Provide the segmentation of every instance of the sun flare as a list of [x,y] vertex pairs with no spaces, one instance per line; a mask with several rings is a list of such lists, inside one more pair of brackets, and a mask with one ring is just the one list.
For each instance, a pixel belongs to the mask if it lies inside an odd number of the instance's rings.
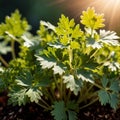
[[118,23],[119,20],[117,19],[120,19],[120,12],[119,14],[120,10],[120,6],[119,8],[120,4],[120,0],[108,0],[110,1],[106,0],[94,0],[94,2],[90,4],[92,5],[90,6],[93,6],[99,11],[104,13],[105,15],[106,16],[107,16],[109,24],[109,28],[114,27],[116,23]]
[[59,1],[60,4],[62,4],[65,10],[68,11],[68,15],[69,14],[76,19],[79,19],[79,17],[81,13],[81,11],[85,10],[89,7],[94,7],[97,13],[104,13],[106,21],[105,21],[106,23],[104,24],[108,25],[106,26],[114,30],[114,28],[120,29],[120,21],[119,23],[120,17],[120,0],[56,0]]

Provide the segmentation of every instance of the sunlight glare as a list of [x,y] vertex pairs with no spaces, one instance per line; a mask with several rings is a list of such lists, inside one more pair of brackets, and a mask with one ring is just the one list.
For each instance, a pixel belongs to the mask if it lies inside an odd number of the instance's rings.
[[76,19],[79,19],[79,17],[82,11],[87,9],[89,7],[94,7],[97,13],[104,13],[105,19],[106,19],[106,23],[109,28],[112,28],[117,26],[120,30],[120,22],[119,24],[120,16],[120,0],[55,0],[60,2],[57,2],[63,5],[65,10],[68,11],[68,14]]

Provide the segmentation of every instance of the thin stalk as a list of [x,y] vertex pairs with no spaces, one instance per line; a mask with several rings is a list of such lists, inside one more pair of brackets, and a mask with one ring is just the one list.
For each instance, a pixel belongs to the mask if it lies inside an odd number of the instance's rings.
[[59,88],[56,77],[53,73],[54,80],[57,88],[59,89]]
[[46,90],[45,94],[47,94],[50,101],[53,102],[55,99],[55,94],[54,94],[52,89],[51,88],[49,92],[46,88]]
[[91,37],[94,38],[93,29],[91,29]]
[[[54,79],[56,87],[56,88],[58,91],[59,92],[60,92],[60,88],[57,82],[56,76],[54,74],[53,77],[54,75]],[[60,97],[61,99],[61,95],[60,93]],[[55,94],[55,93],[54,92],[54,94]],[[58,92],[58,94],[59,94],[59,93]]]
[[63,85],[62,77],[61,76],[60,83],[60,91],[61,101],[64,97],[62,96],[64,96],[63,89],[64,86]]
[[51,96],[52,100],[51,98],[52,101],[56,100],[55,93],[56,92],[52,89],[50,89],[50,93],[52,93],[48,95]]
[[71,69],[72,69],[72,65],[73,55],[72,50],[69,45],[68,49],[69,55],[69,64]]
[[42,99],[39,100],[44,103],[48,109],[49,107],[51,106],[47,104],[47,102]]
[[[89,96],[90,93],[88,92],[92,89],[93,85],[92,85],[87,89],[86,87],[85,90],[81,90],[80,93],[79,97],[77,101],[77,103],[80,103],[86,99],[83,97],[88,96]],[[83,95],[83,93],[84,93],[84,94]]]
[[104,88],[98,84],[96,83],[92,83],[92,84],[100,89],[104,90]]
[[38,103],[37,104],[46,110],[48,110],[48,107],[42,104]]
[[99,98],[98,97],[89,103],[79,108],[80,109],[86,108],[87,107],[91,105],[97,101],[98,101]]
[[65,101],[67,101],[66,98],[67,98],[66,93],[66,87],[64,83],[63,86],[63,97]]
[[66,102],[68,102],[71,96],[71,90],[69,90],[69,93],[68,93]]
[[6,60],[0,55],[0,61],[6,66],[4,67],[8,67],[9,66]]
[[98,52],[98,48],[90,57],[90,59]]
[[91,86],[87,89],[87,93],[92,89],[94,85],[92,83]]
[[11,44],[12,51],[11,51],[13,59],[17,58],[16,57],[15,50],[15,41],[13,40],[12,39]]
[[89,95],[88,98],[88,99],[92,99],[90,98],[97,96],[98,92],[97,90],[95,93],[94,91],[94,93]]

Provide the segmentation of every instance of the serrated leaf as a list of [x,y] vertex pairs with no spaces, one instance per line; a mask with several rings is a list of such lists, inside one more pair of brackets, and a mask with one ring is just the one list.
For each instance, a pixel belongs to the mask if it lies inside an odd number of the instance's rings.
[[32,89],[30,88],[26,93],[26,94],[30,99],[31,103],[32,102],[38,103],[41,98],[42,94],[42,92],[37,89],[37,90]]
[[69,110],[67,111],[68,113],[68,120],[77,120],[78,118],[77,117],[77,113],[74,111]]
[[110,96],[109,102],[111,107],[114,109],[117,109],[119,103],[119,99],[117,95],[118,94],[111,93]]
[[108,80],[106,77],[103,77],[102,82],[103,87],[106,88],[109,81]]
[[120,44],[118,40],[119,38],[120,40],[120,37],[117,36],[116,33],[117,32],[111,31],[100,30],[100,41],[103,43],[110,45],[116,46],[120,46]]
[[44,69],[48,68],[49,70],[51,67],[54,73],[54,74],[58,74],[61,75],[65,72],[63,68],[61,66],[57,65],[56,61],[53,59],[52,59],[45,57],[36,56],[38,61],[40,61],[40,65],[42,66],[42,69]]
[[68,110],[72,110],[77,112],[79,109],[79,105],[74,101],[68,101],[66,105],[66,106]]
[[113,81],[112,83],[111,81],[110,90],[111,90],[115,92],[119,92],[120,90],[120,86],[118,81]]
[[65,109],[65,105],[63,101],[58,101],[60,102],[54,102],[53,109],[51,113],[54,117],[54,120],[67,120],[67,117]]
[[94,83],[94,81],[92,79],[91,73],[84,70],[79,70],[77,74],[78,79],[81,79],[82,81],[91,82],[89,83]]
[[42,21],[41,19],[40,24],[46,26],[47,28],[52,30],[55,31],[55,26],[48,22]]
[[17,105],[18,103],[19,106],[24,105],[27,103],[27,98],[26,93],[27,89],[23,88],[25,89],[18,90],[16,89],[8,94],[9,98],[10,96],[8,103],[9,101],[9,104]]
[[27,34],[20,37],[24,40],[24,46],[29,47],[34,47],[39,45],[40,41],[36,40],[33,36]]
[[11,47],[6,45],[8,44],[4,41],[2,42],[0,42],[0,54],[6,54],[11,51]]
[[28,87],[29,85],[24,83],[23,81],[19,80],[14,80],[18,83],[16,84],[24,87]]
[[80,86],[77,84],[76,83],[73,75],[69,75],[67,76],[63,76],[64,82],[65,84],[66,82],[66,88],[68,88],[72,91],[74,91],[72,92],[76,95],[78,95],[78,93],[80,90]]
[[6,16],[5,21],[5,23],[0,24],[0,35],[5,36],[6,33],[7,35],[7,33],[16,37],[20,37],[23,33],[30,29],[30,27],[25,19],[22,19],[20,14],[18,10],[14,10],[16,11],[10,15],[12,16]]
[[70,45],[72,49],[80,49],[80,44],[79,43],[75,41],[71,41],[71,44]]
[[36,56],[38,61],[40,61],[40,65],[42,66],[42,69],[44,69],[48,68],[49,69],[56,65],[56,62],[53,60],[46,57]]
[[55,65],[52,69],[54,72],[54,74],[57,74],[62,75],[65,71],[59,66]]
[[83,34],[83,33],[80,28],[80,27],[79,23],[78,26],[77,24],[73,30],[72,34],[72,38],[75,38],[76,39],[82,36]]
[[108,91],[100,90],[98,92],[99,100],[101,103],[101,105],[107,105],[105,104],[109,103],[110,98],[108,93],[106,92]]
[[67,48],[67,47],[58,42],[53,44],[52,43],[48,43],[49,46],[59,49],[62,49]]
[[87,11],[84,11],[82,12],[81,21],[82,24],[89,28],[96,29],[104,27],[103,21],[104,22],[103,16],[105,15],[101,14],[96,14],[94,8],[88,8]]
[[23,73],[19,76],[17,76],[16,83],[17,81],[17,85],[23,86],[26,87],[24,86],[28,87],[26,86],[31,86],[32,84],[33,77],[31,73],[28,71],[24,71],[24,73]]
[[92,47],[94,50],[95,48],[99,49],[103,47],[103,44],[99,41],[97,41],[93,38],[89,38],[91,37],[87,38],[87,41],[86,46],[88,47]]
[[108,66],[108,68],[112,71],[118,71],[116,70],[120,69],[120,64],[117,62],[111,61],[113,62],[107,61],[102,65],[107,66]]

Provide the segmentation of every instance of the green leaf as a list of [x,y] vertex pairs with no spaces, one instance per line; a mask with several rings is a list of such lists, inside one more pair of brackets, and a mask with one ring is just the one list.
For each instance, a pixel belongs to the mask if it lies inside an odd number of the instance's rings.
[[71,41],[71,44],[70,45],[72,49],[80,49],[80,44],[79,43],[75,41]]
[[7,45],[8,44],[4,41],[2,42],[0,42],[0,54],[6,54],[11,51],[11,47]]
[[108,93],[106,92],[108,91],[100,90],[98,91],[99,101],[100,101],[102,105],[107,105],[105,104],[109,103],[110,97]]
[[41,20],[40,23],[42,25],[47,27],[47,28],[52,30],[55,31],[55,26],[48,22],[46,22]]
[[40,41],[35,37],[34,37],[30,34],[25,34],[22,36],[21,37],[24,41],[24,46],[32,48],[34,47],[34,48],[38,46],[40,43]]
[[52,69],[54,73],[54,74],[58,74],[61,75],[65,72],[63,68],[59,65],[57,65],[56,61],[53,59],[52,59],[45,57],[41,56],[43,57],[37,56],[36,56],[38,61],[40,61],[40,65],[42,66],[42,70],[43,69],[49,68],[48,69],[52,68]]
[[40,65],[42,66],[42,69],[44,69],[48,68],[49,69],[56,65],[56,61],[55,63],[54,59],[52,59],[45,57],[41,56],[43,57],[39,56],[36,56],[38,61],[40,61]]
[[116,33],[117,32],[111,31],[100,30],[100,41],[103,43],[114,46],[120,46],[120,44],[118,40],[119,38],[120,40],[120,37],[117,36]]
[[43,96],[42,92],[37,89],[38,90],[32,89],[30,88],[26,93],[26,94],[30,99],[31,103],[32,102],[38,103],[41,98],[42,94]]
[[66,104],[67,111],[68,110],[70,110],[78,112],[79,108],[78,102],[77,104],[76,101],[72,100],[74,101],[68,101]]
[[99,49],[103,47],[103,44],[99,41],[97,41],[93,38],[89,37],[88,39],[87,37],[87,41],[86,46],[88,47],[92,47],[94,50],[95,48]]
[[111,81],[110,90],[111,90],[115,92],[119,92],[120,90],[120,88],[119,81],[113,81],[112,83]]
[[118,62],[112,61],[113,62],[109,61],[107,61],[102,65],[107,66],[108,66],[108,68],[112,71],[118,71],[116,70],[120,69],[120,64]]
[[80,79],[83,81],[89,82],[93,84],[94,82],[92,79],[92,73],[88,71],[82,70],[78,70],[77,76],[79,80]]
[[54,74],[58,74],[61,75],[65,72],[64,69],[63,70],[60,66],[56,65],[51,69],[54,71]]
[[21,16],[18,10],[17,10],[13,13],[12,13],[10,17],[8,15],[5,19],[5,23],[0,24],[0,34],[1,36],[5,36],[7,34],[14,35],[12,36],[19,37],[28,30],[30,29],[30,27],[25,19],[21,19]]
[[119,99],[117,94],[111,93],[110,96],[109,102],[111,107],[114,109],[117,109],[119,103]]
[[32,74],[28,71],[24,71],[20,76],[18,76],[16,80],[17,84],[18,85],[26,87],[24,86],[28,87],[26,86],[31,86],[32,84],[33,78]]
[[81,21],[82,24],[89,28],[96,29],[104,27],[103,21],[104,23],[103,14],[96,14],[94,8],[88,8],[87,11],[84,11],[82,12]]
[[67,120],[67,117],[65,109],[65,105],[63,101],[58,101],[60,102],[54,102],[53,109],[51,113],[54,117],[54,120]]
[[106,88],[109,81],[108,80],[106,77],[103,77],[102,82],[103,87]]
[[79,23],[78,26],[77,24],[73,30],[72,34],[72,38],[78,39],[79,38],[83,36],[83,33],[80,28],[80,27]]
[[[58,26],[56,28],[56,33],[58,36],[58,38],[62,45],[63,44],[65,46],[71,43],[70,42],[70,41],[75,38],[76,39],[77,39],[83,35],[83,33],[80,29],[80,26],[78,25],[75,26],[75,24],[74,19],[69,20],[69,18],[64,16],[65,15],[61,15],[61,18],[59,19]],[[78,44],[77,45],[78,47]]]
[[68,110],[68,120],[78,120],[77,115],[78,114],[74,111]]
[[79,90],[80,92],[80,87],[78,84],[77,85],[73,75],[69,75],[67,76],[63,76],[64,82],[65,84],[66,82],[66,88],[68,88],[72,91],[74,91],[72,92],[76,95],[78,95]]
[[24,83],[23,81],[19,80],[14,80],[18,83],[16,84],[24,87],[28,87],[29,85]]
[[18,103],[19,106],[24,105],[28,102],[26,93],[27,89],[24,89],[26,88],[19,90],[21,89],[16,88],[14,89],[13,90],[9,92],[8,96],[10,97],[8,103],[9,101],[9,104],[17,105]]
[[48,45],[54,48],[61,49],[67,48],[67,47],[58,42],[57,42],[53,44],[52,43],[48,43]]

